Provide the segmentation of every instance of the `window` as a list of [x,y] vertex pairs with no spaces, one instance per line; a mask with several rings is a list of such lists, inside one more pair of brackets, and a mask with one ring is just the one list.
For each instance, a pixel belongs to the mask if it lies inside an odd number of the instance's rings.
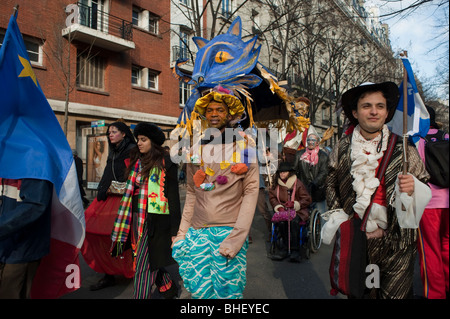
[[132,24],[137,27],[145,30],[152,33],[157,34],[159,33],[159,21],[160,17],[148,11],[135,6],[133,6],[132,13]]
[[39,63],[40,51],[40,45],[34,42],[24,40],[28,55],[31,62],[34,62]]
[[191,85],[188,84],[188,83],[181,81],[179,83],[179,99],[180,107],[184,107],[191,94]]
[[331,106],[326,105],[322,107],[322,125],[330,125],[330,118],[329,109]]
[[86,54],[80,54],[77,59],[77,85],[82,88],[87,88],[100,90],[104,90],[104,75],[106,63],[104,58],[99,56],[94,56]]
[[233,12],[233,0],[223,0],[222,3],[222,14],[225,18],[229,18],[230,17],[232,12]]
[[[25,36],[23,36],[24,43],[31,63],[34,64],[42,65],[42,46],[38,40],[36,39]],[[0,49],[2,45],[4,40],[5,35],[4,33],[0,33]]]
[[148,73],[148,88],[151,89],[157,90],[158,88],[158,73],[149,70]]
[[139,18],[140,12],[141,10],[139,8],[133,7],[132,14],[132,24],[136,26],[139,26]]
[[189,57],[189,34],[185,31],[181,29],[180,30],[179,40],[180,50],[180,58],[184,59],[188,59]]
[[189,6],[190,4],[190,0],[179,0],[180,3],[186,5],[184,6]]
[[159,72],[146,68],[138,66],[133,66],[131,72],[131,80],[132,86],[146,88],[146,89],[157,90],[159,89]]
[[140,86],[141,84],[141,71],[139,67],[134,67],[136,66],[132,67],[132,77],[131,81],[133,85]]
[[148,31],[155,34],[158,34],[158,22],[159,18],[156,16],[150,13],[149,14],[149,18]]

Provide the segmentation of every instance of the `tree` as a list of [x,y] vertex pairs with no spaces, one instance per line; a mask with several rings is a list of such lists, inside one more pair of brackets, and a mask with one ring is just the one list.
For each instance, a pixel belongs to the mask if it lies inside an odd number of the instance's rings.
[[[74,50],[73,43],[73,35],[70,31],[65,38],[61,36],[61,30],[68,26],[70,16],[71,12],[70,8],[75,8],[70,6],[64,7],[64,1],[60,2],[61,10],[61,18],[60,23],[53,25],[52,35],[55,41],[49,41],[45,44],[45,34],[49,34],[41,29],[43,48],[43,52],[47,58],[56,75],[56,77],[64,89],[65,95],[64,121],[63,128],[64,133],[67,137],[68,127],[68,112],[70,97],[71,93],[76,86],[74,74],[77,74],[73,70],[72,54]],[[76,60],[82,55],[87,55],[87,60],[91,59],[96,55],[91,52],[94,45],[94,41],[89,45],[84,47],[84,49],[79,51]],[[73,19],[78,19],[78,15],[74,15]],[[70,13],[68,18],[64,12]],[[77,23],[77,20],[71,22]]]

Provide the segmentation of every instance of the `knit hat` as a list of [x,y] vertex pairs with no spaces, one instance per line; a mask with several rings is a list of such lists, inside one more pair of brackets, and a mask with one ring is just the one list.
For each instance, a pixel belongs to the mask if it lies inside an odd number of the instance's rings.
[[353,115],[352,111],[357,109],[357,103],[361,95],[366,92],[373,92],[382,91],[386,99],[388,112],[388,116],[385,122],[386,123],[390,122],[394,115],[400,96],[399,90],[397,85],[393,82],[385,82],[376,84],[371,82],[365,82],[358,86],[348,90],[342,96],[342,106],[347,118],[349,119],[352,124],[357,125],[358,121]]
[[143,135],[147,137],[156,144],[161,146],[164,142],[166,138],[163,132],[159,127],[152,123],[148,122],[142,122],[137,124],[134,130],[134,136],[137,138],[138,135]]

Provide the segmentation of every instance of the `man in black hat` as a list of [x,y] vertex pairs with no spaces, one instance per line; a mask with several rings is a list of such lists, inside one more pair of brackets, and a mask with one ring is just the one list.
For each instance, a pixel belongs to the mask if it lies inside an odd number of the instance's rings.
[[399,99],[399,91],[397,85],[391,81],[382,83],[365,83],[344,93],[342,97],[342,105],[346,115],[354,127],[353,132],[342,138],[330,154],[329,167],[329,174],[326,181],[327,203],[330,210],[339,210],[339,213],[332,213],[322,232],[325,243],[330,241],[339,225],[338,220],[345,221],[347,214],[362,218],[368,206],[372,202],[366,230],[368,261],[378,266],[380,282],[376,286],[380,289],[366,289],[367,296],[374,298],[412,298],[412,288],[416,251],[417,230],[410,228],[402,228],[397,218],[397,213],[391,202],[397,182],[400,192],[410,196],[414,194],[417,179],[425,183],[429,176],[414,146],[406,145],[406,151],[408,158],[408,175],[402,175],[403,146],[400,138],[395,145],[384,175],[379,181],[376,175],[390,140],[393,136],[385,124],[392,119]]

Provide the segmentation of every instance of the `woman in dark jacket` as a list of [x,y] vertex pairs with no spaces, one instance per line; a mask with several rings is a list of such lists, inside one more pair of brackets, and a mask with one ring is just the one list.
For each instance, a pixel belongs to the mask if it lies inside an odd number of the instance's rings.
[[119,259],[111,258],[110,254],[111,242],[110,236],[120,203],[122,195],[111,193],[109,189],[112,181],[126,182],[126,175],[125,171],[130,159],[130,151],[137,145],[129,127],[125,123],[118,121],[109,125],[107,130],[108,134],[109,151],[107,163],[97,189],[97,197],[85,211],[86,227],[86,237],[81,251],[83,256],[87,263],[93,270],[106,274],[98,282],[90,287],[91,290],[98,290],[115,284],[114,275],[121,275],[131,279],[134,275],[132,263],[132,257],[130,253],[125,254],[123,259]]
[[120,206],[112,235],[113,247],[112,256],[121,256],[130,245],[135,257],[134,298],[139,299],[150,299],[152,286],[156,284],[160,293],[166,298],[172,298],[177,295],[178,289],[165,267],[175,263],[172,257],[171,240],[176,236],[181,218],[177,171],[177,165],[173,163],[162,147],[165,137],[161,129],[152,123],[143,122],[138,124],[134,131],[138,147],[132,150],[128,172],[127,187]]
[[316,134],[313,133],[307,136],[307,148],[297,152],[293,166],[298,178],[302,181],[312,198],[312,200],[319,212],[323,213],[327,210],[326,203],[325,184],[325,180],[328,174],[328,157],[327,153],[319,148],[320,140]]

